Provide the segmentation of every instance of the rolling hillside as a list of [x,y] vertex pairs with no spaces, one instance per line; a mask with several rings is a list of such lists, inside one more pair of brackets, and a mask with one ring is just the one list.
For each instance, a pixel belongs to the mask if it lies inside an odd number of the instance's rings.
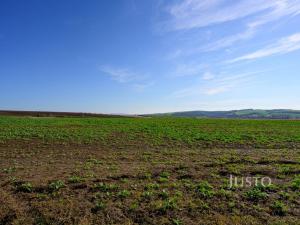
[[170,113],[154,114],[149,115],[152,116],[162,116],[181,117],[204,118],[230,118],[253,119],[300,119],[300,110],[279,109],[269,110],[247,109],[243,110],[221,111],[194,111],[174,112]]

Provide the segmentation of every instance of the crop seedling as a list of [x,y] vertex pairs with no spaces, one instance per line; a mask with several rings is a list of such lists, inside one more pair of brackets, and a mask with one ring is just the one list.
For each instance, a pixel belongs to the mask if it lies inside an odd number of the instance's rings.
[[84,178],[77,176],[72,176],[67,180],[71,183],[79,183],[84,181]]
[[144,192],[143,192],[141,196],[145,199],[150,200],[152,198],[153,194],[154,193],[150,191],[146,191]]
[[87,160],[87,162],[92,164],[97,165],[102,164],[102,161],[98,160],[94,158],[91,158]]
[[159,177],[158,182],[161,183],[166,183],[170,180],[168,178],[164,177]]
[[291,186],[291,188],[294,190],[300,190],[300,175],[296,176],[295,177],[292,181]]
[[49,185],[49,189],[52,191],[57,191],[64,187],[65,187],[65,186],[64,182],[60,180],[58,180],[51,182]]
[[283,191],[279,193],[279,194],[281,198],[281,199],[290,200],[292,199],[292,197],[290,193]]
[[129,209],[130,211],[134,211],[134,210],[138,209],[139,205],[138,202],[134,202],[130,205]]
[[101,183],[96,184],[94,185],[94,189],[96,189],[102,192],[109,192],[118,190],[119,186],[118,188],[118,185],[114,184],[106,184],[101,182]]
[[106,208],[106,205],[101,201],[97,201],[94,207],[91,209],[92,213],[97,213],[97,212]]
[[31,183],[27,182],[28,183],[23,183],[17,186],[17,191],[30,193],[31,192],[33,191],[33,187]]
[[160,198],[165,199],[167,199],[169,196],[168,192],[165,190],[163,190],[158,194]]
[[201,197],[206,198],[210,198],[215,194],[212,187],[207,181],[204,181],[202,182],[197,185],[196,186],[196,191],[197,195],[199,195]]
[[11,167],[3,169],[3,172],[9,174],[10,174],[16,171],[16,167]]
[[249,200],[256,201],[260,200],[264,200],[268,198],[268,194],[265,192],[261,191],[261,189],[257,187],[255,187],[245,193],[246,198]]
[[127,190],[123,190],[119,192],[118,192],[117,196],[122,199],[124,199],[128,197],[129,195],[130,197],[131,192]]
[[177,204],[177,199],[175,198],[172,198],[164,200],[160,205],[159,204],[158,210],[163,213],[165,213],[169,210],[173,210],[177,208],[178,207]]
[[160,176],[160,177],[165,178],[169,178],[170,177],[170,173],[165,171],[161,173]]
[[145,186],[145,190],[158,190],[160,186],[159,184],[155,183],[150,183]]
[[175,225],[182,225],[183,224],[181,220],[179,219],[172,219],[172,224]]
[[286,215],[287,211],[288,211],[287,207],[283,202],[279,201],[275,201],[271,207],[272,211],[274,215],[282,216]]

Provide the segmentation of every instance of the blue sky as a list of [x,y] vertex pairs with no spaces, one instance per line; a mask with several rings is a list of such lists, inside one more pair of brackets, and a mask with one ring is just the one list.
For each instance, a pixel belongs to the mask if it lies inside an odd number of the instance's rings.
[[70,111],[108,113],[144,113],[192,110],[224,110],[248,108],[283,108],[300,109],[300,0],[109,0],[105,1],[91,0],[87,1],[79,0],[2,0],[0,4],[0,109]]

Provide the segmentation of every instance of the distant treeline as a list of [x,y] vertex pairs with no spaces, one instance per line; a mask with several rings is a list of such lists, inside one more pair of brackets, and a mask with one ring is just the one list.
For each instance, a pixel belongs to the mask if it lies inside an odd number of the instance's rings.
[[90,113],[86,113],[66,112],[60,112],[40,111],[16,111],[4,110],[0,110],[0,115],[11,116],[23,116],[42,117],[102,117],[100,118],[106,117],[110,118],[117,117],[126,117],[128,116],[118,115],[104,114]]

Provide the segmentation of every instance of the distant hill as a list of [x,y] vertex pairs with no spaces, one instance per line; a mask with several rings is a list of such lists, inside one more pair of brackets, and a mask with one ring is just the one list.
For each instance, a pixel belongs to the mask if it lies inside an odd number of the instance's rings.
[[271,110],[249,109],[245,109],[243,110],[221,111],[194,111],[174,112],[168,113],[154,114],[146,115],[149,116],[154,116],[152,117],[160,116],[181,117],[204,118],[229,118],[252,119],[300,119],[300,110],[278,109]]

